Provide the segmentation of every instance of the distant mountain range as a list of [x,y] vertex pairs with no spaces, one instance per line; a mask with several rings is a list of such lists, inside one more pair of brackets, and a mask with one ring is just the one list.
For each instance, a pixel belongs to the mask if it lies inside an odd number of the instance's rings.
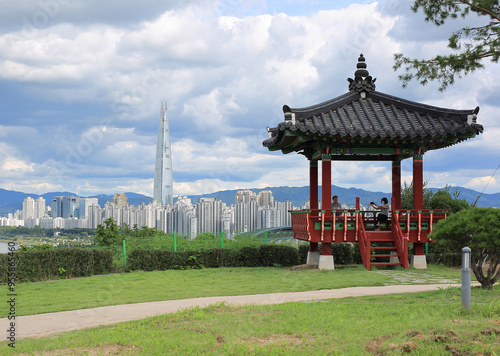
[[[0,216],[5,216],[9,213],[13,213],[17,210],[21,210],[23,201],[27,196],[36,199],[43,196],[48,206],[55,196],[75,196],[76,194],[69,192],[52,192],[41,195],[6,190],[0,188]],[[367,205],[372,201],[379,202],[382,197],[386,197],[390,198],[391,193],[383,192],[373,192],[355,188],[343,188],[332,185],[332,195],[339,195],[339,202],[354,206],[356,197],[360,197],[361,204]],[[284,201],[288,200],[293,202],[294,206],[299,207],[309,199],[309,187],[284,187],[271,187],[260,189],[248,189],[256,193],[266,190],[272,191],[273,197],[279,201]],[[228,205],[235,203],[235,197],[238,190],[221,191],[209,194],[188,196],[194,205],[202,198],[216,198],[222,201]],[[476,205],[479,207],[495,207],[500,208],[500,193],[482,194]],[[125,193],[130,204],[137,206],[143,203],[148,204],[153,200],[152,197],[135,193],[129,192]],[[467,202],[472,203],[478,198],[480,192],[461,187],[456,187],[460,193],[459,199],[466,199]],[[111,201],[114,195],[102,195],[90,196],[88,198],[98,198],[99,205],[103,208],[106,201]],[[436,188],[428,188],[434,191],[440,190]],[[321,187],[319,187],[319,194],[321,197]]]
[[[382,197],[386,197],[390,200],[392,193],[384,192],[374,192],[356,188],[342,188],[332,185],[332,195],[339,195],[339,202],[351,205],[355,205],[356,197],[360,197],[361,204],[366,206],[371,202],[380,202]],[[309,187],[285,187],[271,187],[260,189],[248,189],[256,193],[266,190],[272,191],[273,197],[279,201],[284,201],[288,200],[293,202],[294,206],[299,207],[309,199]],[[192,199],[193,204],[197,203],[200,199],[205,197],[210,198],[216,198],[228,204],[234,204],[235,200],[236,192],[242,189],[232,190],[221,191],[209,194],[188,196]],[[500,193],[482,194],[476,205],[479,207],[496,207],[500,208]],[[460,193],[459,199],[464,199],[470,203],[474,203],[481,193],[467,188],[459,187],[451,187],[452,191],[457,188]],[[440,190],[437,188],[427,188],[434,192]],[[322,190],[320,185],[319,190],[319,197],[321,197]]]
[[[52,199],[56,196],[78,196],[77,194],[70,192],[51,192],[40,195],[36,194],[32,194],[15,191],[11,191],[0,188],[0,216],[5,216],[9,213],[13,213],[17,210],[21,210],[23,201],[27,197],[31,197],[35,199],[42,196],[46,201],[46,205],[50,205]],[[154,199],[145,195],[129,192],[125,193],[128,199],[129,204],[138,205],[143,203],[148,204]],[[84,197],[87,198],[97,198],[100,206],[103,207],[106,201],[112,201],[113,195],[100,194],[99,195]]]

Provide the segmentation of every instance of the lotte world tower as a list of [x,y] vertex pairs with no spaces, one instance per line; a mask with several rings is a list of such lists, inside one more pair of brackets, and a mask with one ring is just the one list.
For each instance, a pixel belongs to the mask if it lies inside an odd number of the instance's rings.
[[154,181],[154,192],[153,199],[165,205],[173,205],[173,182],[172,163],[169,127],[167,113],[167,106],[166,102],[162,102],[161,106],[160,119],[157,142]]

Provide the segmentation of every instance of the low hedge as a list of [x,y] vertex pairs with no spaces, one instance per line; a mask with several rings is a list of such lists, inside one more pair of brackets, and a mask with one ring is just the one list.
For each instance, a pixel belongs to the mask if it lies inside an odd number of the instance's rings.
[[132,250],[128,256],[128,270],[141,270],[146,271],[176,269],[207,268],[230,267],[259,267],[280,266],[287,267],[297,265],[299,262],[298,252],[296,248],[288,246],[272,245],[263,245],[259,247],[245,247],[238,250],[221,249],[221,248],[197,251],[187,251],[175,252],[164,250]]
[[[63,249],[37,250],[18,252],[14,253],[15,263],[14,273],[16,282],[31,282],[62,278],[74,278],[109,273],[113,271],[113,252],[108,250],[87,249],[77,248],[61,248]],[[0,283],[7,283],[8,275],[8,267],[12,257],[8,254],[0,254]]]
[[[298,249],[290,246],[274,245],[263,245],[259,247],[244,247],[238,250],[217,248],[208,250],[175,252],[167,250],[133,250],[128,255],[128,261],[127,270],[141,270],[145,271],[177,269],[232,267],[288,267],[306,263],[309,245],[300,245]],[[113,272],[113,251],[109,250],[70,248],[15,252],[15,274],[16,282],[31,282],[62,278],[74,278],[108,273]],[[361,258],[357,244],[343,243],[333,243],[332,248],[332,254],[336,265],[362,264]],[[428,253],[427,258],[427,264],[442,264],[449,267],[461,267],[461,255],[454,253]],[[12,257],[7,254],[0,254],[0,283],[7,283],[8,275],[8,267]]]

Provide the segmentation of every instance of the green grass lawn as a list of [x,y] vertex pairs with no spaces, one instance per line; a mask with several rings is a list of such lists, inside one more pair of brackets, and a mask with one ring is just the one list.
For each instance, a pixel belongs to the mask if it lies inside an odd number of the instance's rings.
[[[17,315],[28,315],[122,304],[212,296],[253,294],[330,289],[363,286],[381,286],[391,284],[439,283],[443,278],[458,284],[462,275],[460,270],[435,266],[431,266],[426,270],[411,269],[406,271],[401,269],[369,272],[360,265],[358,268],[338,269],[331,271],[307,270],[296,270],[284,268],[227,268],[178,271],[174,270],[151,272],[138,272],[117,274],[84,278],[20,284],[16,286],[17,300]],[[7,303],[0,303],[0,313],[7,315]],[[3,286],[7,294],[7,286]],[[409,282],[404,281],[408,276]]]
[[[491,292],[473,287],[471,311],[461,308],[461,288],[450,288],[424,293],[350,298],[276,305],[233,307],[221,304],[203,308],[194,308],[171,314],[68,333],[47,338],[18,340],[14,351],[3,342],[0,346],[1,354],[75,355],[99,354],[142,355],[366,355],[491,355],[500,355],[500,289],[496,285]],[[353,276],[363,275],[357,271]]]

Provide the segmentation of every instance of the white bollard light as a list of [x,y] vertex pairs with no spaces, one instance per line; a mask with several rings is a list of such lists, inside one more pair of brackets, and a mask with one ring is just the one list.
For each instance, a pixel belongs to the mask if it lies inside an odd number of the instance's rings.
[[462,250],[462,306],[466,309],[470,309],[471,303],[471,249],[468,247],[464,247]]

